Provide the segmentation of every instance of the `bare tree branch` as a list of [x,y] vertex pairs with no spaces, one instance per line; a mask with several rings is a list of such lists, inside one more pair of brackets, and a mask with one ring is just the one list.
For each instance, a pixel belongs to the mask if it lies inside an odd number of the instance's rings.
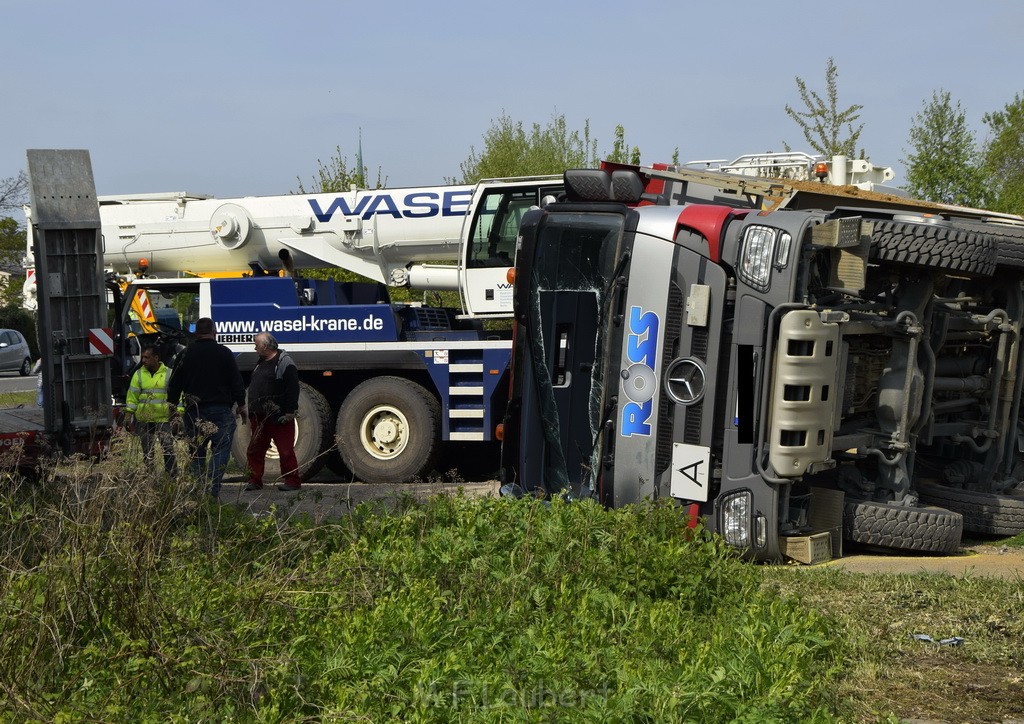
[[25,171],[20,171],[17,176],[0,179],[0,211],[17,209],[26,202],[27,198],[28,180]]

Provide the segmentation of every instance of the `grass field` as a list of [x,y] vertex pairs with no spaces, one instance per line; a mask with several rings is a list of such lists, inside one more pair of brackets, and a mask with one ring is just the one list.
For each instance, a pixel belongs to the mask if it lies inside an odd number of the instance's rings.
[[0,392],[0,408],[13,407],[20,405],[35,405],[37,393],[34,389],[30,391],[16,392]]
[[[799,568],[779,566],[760,569],[765,589],[781,596],[797,596],[805,606],[837,624],[832,634],[843,642],[844,658],[843,671],[837,680],[838,713],[854,721],[901,719],[984,722],[999,722],[1024,719],[1024,581],[985,577],[934,575],[853,574],[830,568]],[[941,645],[913,638],[915,634],[926,634],[936,642],[957,637],[963,642]]]

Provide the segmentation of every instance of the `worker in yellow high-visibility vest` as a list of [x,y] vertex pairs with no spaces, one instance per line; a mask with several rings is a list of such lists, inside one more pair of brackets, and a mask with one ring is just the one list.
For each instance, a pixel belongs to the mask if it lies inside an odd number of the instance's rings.
[[170,427],[170,409],[167,398],[167,383],[171,373],[162,362],[156,346],[148,345],[143,348],[141,354],[141,365],[132,376],[126,398],[125,412],[127,416],[126,426],[139,436],[147,464],[153,465],[155,448],[158,444],[162,450],[165,471],[173,477],[176,473],[176,461],[173,436]]

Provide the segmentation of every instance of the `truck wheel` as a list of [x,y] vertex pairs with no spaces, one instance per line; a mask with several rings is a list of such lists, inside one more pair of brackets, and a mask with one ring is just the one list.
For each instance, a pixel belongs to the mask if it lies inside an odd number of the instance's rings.
[[[295,439],[295,452],[299,467],[300,478],[305,481],[316,475],[325,465],[326,452],[333,440],[333,429],[330,406],[324,396],[308,384],[300,382],[300,389]],[[246,450],[251,438],[250,424],[238,424],[232,444],[232,455],[244,471],[248,469]],[[264,478],[265,485],[282,477],[280,461],[276,447],[272,444],[266,455]]]
[[360,384],[346,397],[339,410],[336,427],[336,441],[344,462],[358,480],[369,483],[393,483],[408,482],[432,469],[439,446],[440,407],[438,401],[423,387],[407,379],[391,376],[372,378]]
[[979,276],[990,276],[994,273],[997,261],[997,248],[995,240],[990,236],[959,228],[943,225],[921,224],[891,221],[875,221],[869,256],[873,262],[893,262],[915,266],[939,268]]
[[999,267],[1006,268],[1020,269],[1024,268],[1024,227],[968,220],[957,220],[953,222],[955,226],[976,233],[993,237],[997,246],[997,263]]
[[922,501],[941,506],[961,514],[964,519],[964,530],[974,533],[1008,536],[1013,536],[1024,532],[1024,493],[1008,494],[986,493],[933,484],[919,484],[917,489]]
[[854,500],[846,502],[844,509],[844,539],[861,544],[902,550],[941,553],[952,553],[958,551],[963,527],[963,516],[958,513],[935,507],[910,507],[887,503]]
[[29,358],[25,358],[19,370],[19,374],[23,377],[27,376],[30,374],[32,367],[32,360]]

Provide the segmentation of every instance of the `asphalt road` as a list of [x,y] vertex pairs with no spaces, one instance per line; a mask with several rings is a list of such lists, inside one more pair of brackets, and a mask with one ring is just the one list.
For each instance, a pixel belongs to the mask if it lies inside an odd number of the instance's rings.
[[31,375],[24,377],[16,372],[0,373],[0,393],[6,393],[37,390],[37,379],[35,375]]

